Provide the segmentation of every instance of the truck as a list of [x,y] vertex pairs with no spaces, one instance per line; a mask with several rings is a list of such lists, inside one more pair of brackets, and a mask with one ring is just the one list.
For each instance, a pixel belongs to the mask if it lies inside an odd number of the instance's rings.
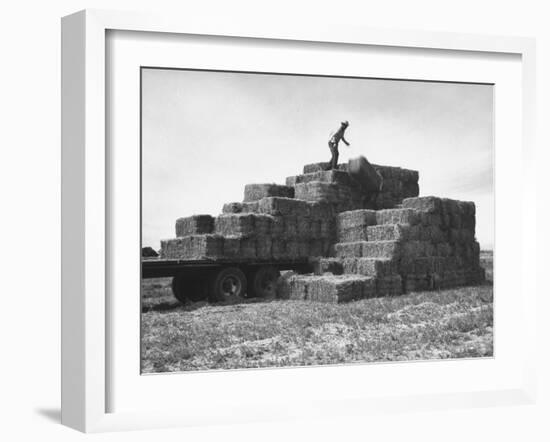
[[300,273],[310,273],[313,269],[313,262],[308,258],[290,260],[226,259],[181,260],[177,259],[149,258],[142,258],[141,275],[143,279],[165,277],[172,277],[171,289],[174,296],[180,303],[195,302],[208,299],[213,302],[224,302],[232,299],[246,297],[257,297],[270,299],[275,297],[277,281],[282,271],[291,270]]

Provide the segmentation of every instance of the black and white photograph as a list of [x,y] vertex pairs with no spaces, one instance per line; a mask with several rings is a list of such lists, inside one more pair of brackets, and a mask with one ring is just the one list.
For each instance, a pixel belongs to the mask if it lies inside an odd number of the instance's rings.
[[493,353],[494,137],[494,89],[492,84],[438,82],[251,72],[234,72],[141,67],[141,373],[158,373],[493,357]]

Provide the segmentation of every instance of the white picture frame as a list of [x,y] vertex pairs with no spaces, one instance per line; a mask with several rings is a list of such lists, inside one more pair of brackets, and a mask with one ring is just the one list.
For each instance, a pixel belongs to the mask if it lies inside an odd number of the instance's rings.
[[[535,389],[534,339],[524,339],[524,353],[520,356],[521,374],[498,388],[476,388],[471,391],[431,391],[424,394],[391,394],[374,397],[360,392],[353,398],[337,391],[325,399],[313,398],[308,409],[297,405],[274,403],[269,408],[255,409],[253,399],[245,398],[234,406],[242,412],[213,415],[198,406],[196,410],[170,408],[133,411],[109,411],[108,398],[111,385],[108,374],[112,356],[107,338],[111,315],[107,294],[109,287],[107,272],[110,210],[106,122],[107,117],[106,34],[110,31],[137,31],[170,34],[267,39],[291,42],[330,43],[377,46],[381,48],[430,49],[473,53],[480,57],[489,53],[516,55],[521,58],[521,128],[522,188],[518,190],[522,202],[521,221],[521,239],[518,250],[521,255],[521,294],[517,303],[523,314],[516,321],[524,338],[535,334],[535,311],[537,291],[533,278],[525,277],[536,256],[535,229],[529,229],[526,221],[535,218],[535,194],[528,190],[535,188],[534,162],[535,44],[533,39],[408,31],[396,31],[316,25],[294,26],[289,24],[241,21],[221,24],[194,17],[174,17],[110,11],[86,10],[63,18],[62,25],[62,379],[62,423],[78,430],[88,432],[249,421],[334,415],[336,402],[338,414],[354,415],[382,409],[387,411],[478,406],[533,402]],[[272,374],[264,372],[252,374],[240,370],[236,375],[244,382],[264,382]],[[301,376],[299,370],[283,370],[286,378]],[[223,374],[216,373],[218,383],[224,383]],[[409,375],[420,369],[408,365]],[[345,367],[329,367],[333,373]],[[391,365],[377,367],[390,370]]]

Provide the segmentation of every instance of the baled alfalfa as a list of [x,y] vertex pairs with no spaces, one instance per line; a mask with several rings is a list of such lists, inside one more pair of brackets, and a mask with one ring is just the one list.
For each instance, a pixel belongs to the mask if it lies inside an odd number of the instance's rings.
[[381,224],[383,225],[369,226],[367,228],[368,241],[387,241],[391,240],[402,241],[415,239],[416,226],[411,226],[404,224]]
[[255,233],[254,214],[222,214],[215,219],[215,233],[225,236],[250,236]]
[[313,239],[309,240],[309,256],[314,257],[319,257],[324,256],[323,249],[323,242],[321,239],[317,238],[318,239]]
[[426,231],[429,235],[429,239],[432,243],[437,244],[442,242],[446,242],[448,239],[448,234],[438,226],[433,226],[425,228]]
[[331,165],[327,162],[322,162],[318,163],[315,163],[304,165],[303,170],[303,174],[307,174],[328,170],[330,166]]
[[168,259],[181,259],[192,260],[217,259],[223,256],[223,236],[212,234],[203,234],[201,235],[193,235],[185,237],[162,241],[161,244],[161,257]]
[[369,242],[356,243],[361,245],[362,249],[362,252],[360,256],[364,257],[377,258],[388,258],[392,259],[397,260],[401,257],[401,244],[397,241],[367,241]]
[[411,208],[430,213],[441,213],[442,207],[441,199],[437,197],[431,196],[427,196],[425,197],[407,198],[403,200],[402,205],[403,208]]
[[315,275],[322,275],[326,273],[330,273],[335,275],[339,275],[344,272],[343,265],[343,260],[336,258],[318,258],[313,261],[313,270]]
[[176,220],[175,228],[177,237],[181,237],[198,234],[208,234],[213,232],[214,228],[214,218],[210,215],[194,215],[192,216],[180,218]]
[[259,212],[262,213],[277,216],[309,216],[309,206],[307,202],[299,199],[279,197],[268,197],[260,199],[259,204]]
[[162,240],[161,241],[160,257],[163,259],[186,259],[189,253],[191,239],[188,235],[187,237],[178,238]]
[[261,235],[256,237],[256,255],[257,259],[264,260],[270,260],[272,257],[272,240],[270,236]]
[[[316,173],[314,172],[325,171],[330,170],[330,164],[327,162],[322,162],[320,163],[316,163],[304,165],[303,170],[303,174]],[[344,171],[348,172],[347,171],[348,167],[348,163],[337,164],[337,170]]]
[[293,271],[282,271],[279,277],[276,282],[276,294],[277,298],[282,299],[289,299],[291,290],[291,281],[297,274]]
[[328,240],[334,242],[336,238],[336,224],[334,219],[328,219],[326,220],[321,220],[320,227],[320,238]]
[[306,216],[300,216],[296,218],[297,232],[297,236],[302,239],[305,240],[312,238],[311,230],[312,226],[311,218]]
[[376,278],[376,296],[397,296],[403,294],[403,284],[401,276],[398,273],[393,275],[380,277]]
[[243,204],[239,202],[231,202],[223,205],[222,212],[224,214],[230,214],[241,213],[243,210]]
[[343,272],[341,273],[346,274],[356,274],[357,272],[357,262],[358,258],[340,258],[341,263]]
[[425,257],[427,254],[426,249],[428,242],[415,240],[416,241],[407,241],[402,244],[401,253],[401,257],[406,258],[410,258]]
[[361,226],[368,226],[376,224],[377,215],[375,210],[362,209],[364,210],[360,210],[346,211],[338,214],[336,220],[337,218],[337,228],[344,230]]
[[241,247],[240,249],[241,241],[241,236],[225,236],[223,239],[223,256],[227,258],[239,258],[241,255]]
[[435,249],[435,255],[443,257],[447,257],[451,255],[452,253],[452,249],[451,245],[447,242],[442,242],[433,246]]
[[301,182],[299,178],[303,175],[298,175],[296,176],[292,176],[286,177],[285,181],[285,185],[290,187],[294,187],[297,183]]
[[322,255],[328,257],[334,257],[336,256],[335,249],[335,245],[334,241],[330,240],[323,239],[322,242]]
[[354,258],[361,257],[363,252],[363,247],[366,242],[360,241],[361,242],[336,243],[334,247],[335,247],[336,257],[343,258]]
[[250,202],[245,202],[241,203],[242,205],[242,213],[258,213],[259,211],[259,201],[254,201]]
[[338,185],[332,183],[316,182],[309,182],[307,183],[300,183],[295,185],[295,198],[300,200],[311,201],[322,201],[332,203],[338,202],[339,200]]
[[304,240],[303,239],[296,241],[296,242],[298,249],[298,257],[301,258],[306,258],[310,256],[311,254],[310,244],[311,244],[309,240]]
[[335,303],[346,302],[363,298],[365,287],[369,281],[371,285],[375,285],[373,278],[369,278],[352,275],[325,275],[313,277],[309,282],[307,299],[313,301],[320,302]]
[[302,301],[306,299],[308,291],[308,285],[311,278],[310,276],[296,274],[293,272],[284,272],[278,280],[276,289],[277,291],[277,297],[281,299],[297,300]]
[[310,237],[313,239],[321,239],[321,220],[315,219],[311,219],[310,226]]
[[430,290],[430,280],[426,274],[417,275],[415,274],[407,274],[403,279],[403,289],[404,293],[419,291],[425,291]]
[[333,206],[329,203],[322,201],[309,201],[307,202],[309,209],[310,217],[314,220],[330,220],[334,217],[335,213],[334,214]]
[[280,260],[285,259],[287,258],[287,254],[286,241],[282,239],[273,239],[272,242],[272,255],[275,260]]
[[253,218],[254,230],[254,235],[261,236],[271,236],[272,232],[272,228],[274,216],[263,214],[250,214]]
[[367,230],[367,226],[360,226],[358,227],[344,230],[340,230],[337,234],[337,241],[341,243],[363,241],[368,241]]
[[408,224],[412,226],[420,223],[420,214],[418,210],[414,209],[385,209],[376,212],[376,220],[377,224]]
[[266,216],[270,216],[271,218],[271,234],[272,238],[277,239],[284,238],[285,234],[285,218],[282,216],[278,216],[264,215]]
[[272,183],[266,183],[262,184],[249,184],[245,185],[244,194],[244,201],[246,202],[257,201],[265,197],[279,197],[294,198],[294,188],[290,186],[279,185]]
[[256,239],[252,237],[241,237],[240,242],[240,254],[241,258],[246,259],[256,259],[257,255],[256,254]]
[[375,258],[357,258],[355,264],[355,268],[353,273],[365,276],[380,277],[389,276],[393,274],[397,271],[397,267],[395,262],[391,259]]
[[284,233],[283,237],[288,240],[293,239],[297,237],[297,217],[295,216],[284,216]]
[[350,176],[346,171],[338,170],[323,170],[287,178],[287,185],[295,186],[296,184],[307,183],[316,181],[319,182],[330,183],[347,186],[351,186],[354,185],[353,181]]

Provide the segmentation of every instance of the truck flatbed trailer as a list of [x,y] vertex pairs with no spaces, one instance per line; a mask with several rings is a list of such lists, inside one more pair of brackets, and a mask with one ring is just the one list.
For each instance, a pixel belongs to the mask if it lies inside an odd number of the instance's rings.
[[291,260],[255,260],[234,258],[230,259],[225,258],[215,259],[185,260],[154,258],[142,258],[141,273],[143,279],[163,277],[172,277],[172,291],[175,297],[182,303],[207,299],[214,301],[226,301],[233,298],[242,297],[258,297],[271,298],[276,296],[276,284],[282,270],[291,270],[301,273],[307,273],[313,270],[313,262],[307,258]]

